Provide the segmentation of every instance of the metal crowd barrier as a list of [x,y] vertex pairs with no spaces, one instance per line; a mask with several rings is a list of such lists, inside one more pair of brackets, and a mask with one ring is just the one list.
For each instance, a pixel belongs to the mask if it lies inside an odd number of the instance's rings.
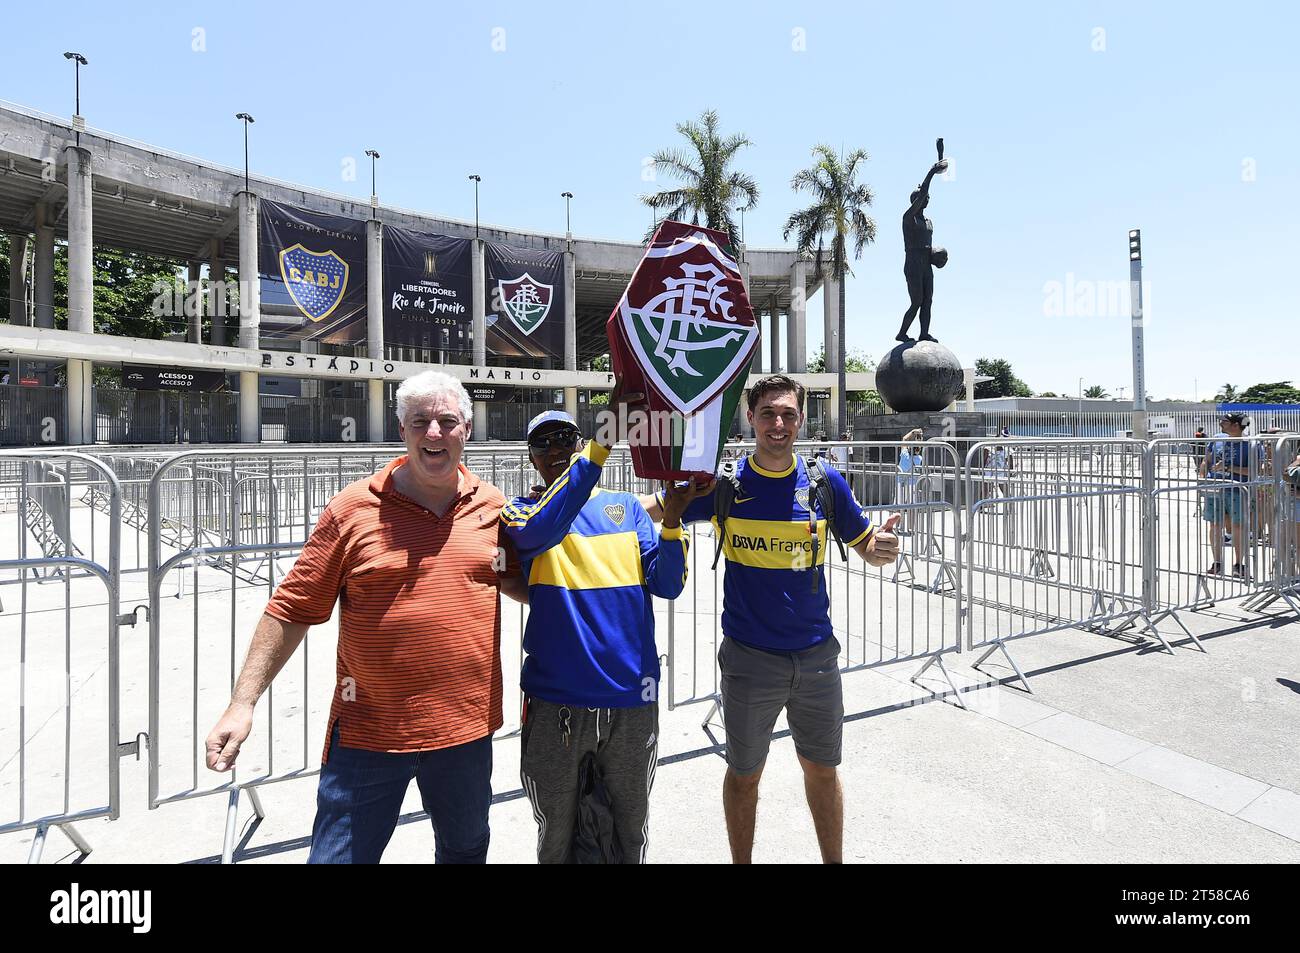
[[[958,470],[955,449],[937,441],[918,445],[914,454],[896,442],[832,442],[798,447],[805,457],[823,453],[872,499],[865,509],[877,527],[892,511],[902,514],[906,522],[900,532],[901,558],[895,566],[871,567],[851,550],[843,562],[829,534],[822,550],[831,623],[841,647],[840,668],[846,672],[908,662],[923,663],[911,678],[915,684],[931,666],[937,666],[960,705],[961,698],[944,664],[944,655],[962,651],[963,560],[960,511],[957,499],[944,499],[941,482],[935,475]],[[698,703],[710,704],[706,727],[721,703],[721,678],[717,658],[722,639],[721,622],[724,559],[716,572],[710,570],[716,542],[716,524],[692,523],[688,590],[676,600],[660,600],[665,653],[662,698],[669,710]],[[900,468],[904,455],[910,456],[906,469]]]
[[[118,759],[139,751],[139,741],[120,744],[118,625],[134,625],[134,614],[119,614],[124,579],[145,587],[149,627],[147,667],[148,807],[224,793],[228,800],[223,858],[231,859],[242,791],[261,816],[260,786],[317,774],[333,678],[335,626],[318,627],[268,690],[236,774],[219,776],[206,771],[203,742],[227,703],[258,617],[333,495],[403,452],[397,446],[199,449],[173,454],[117,448],[101,456],[55,451],[0,452],[0,540],[13,539],[16,558],[0,560],[0,620],[16,617],[15,664],[5,666],[18,726],[1,722],[0,796],[15,795],[16,807],[0,811],[0,833],[35,827],[33,858],[38,860],[49,826],[59,826],[85,851],[72,822],[119,812]],[[1178,614],[1230,598],[1257,612],[1279,603],[1300,614],[1300,483],[1285,472],[1300,452],[1296,434],[1238,440],[1252,468],[1244,481],[1203,480],[1197,469],[1204,454],[1233,440],[1017,439],[800,443],[801,454],[827,456],[839,467],[874,522],[900,512],[901,557],[893,567],[870,568],[854,553],[843,563],[830,539],[824,550],[829,606],[844,671],[914,662],[913,682],[934,666],[961,702],[944,663],[949,654],[979,648],[977,667],[999,650],[1025,681],[1007,646],[1014,641],[1073,628],[1172,647],[1156,624],[1171,618],[1199,645]],[[713,573],[714,528],[701,522],[691,527],[690,584],[681,599],[655,602],[665,669],[661,697],[669,709],[719,700],[718,652],[724,568]],[[468,445],[464,464],[509,497],[527,495],[538,479],[523,445]],[[1249,575],[1208,574],[1216,514],[1237,495]],[[502,609],[503,674],[507,685],[517,683],[527,609],[508,603]],[[93,645],[107,653],[107,694],[88,705],[72,688]],[[634,475],[630,453],[616,448],[604,465],[603,487],[645,494],[655,485]],[[62,688],[33,704],[30,663],[53,666]],[[518,711],[507,705],[504,738],[518,731]],[[101,631],[98,585],[106,588],[108,629]],[[94,728],[78,731],[73,695],[78,718],[90,710]],[[97,768],[105,721],[108,765]],[[749,444],[728,444],[729,457],[750,451]],[[47,751],[62,727],[63,747]],[[52,757],[55,771],[32,768]]]
[[[96,817],[117,818],[120,810],[119,758],[138,751],[137,742],[120,744],[119,680],[120,676],[119,611],[120,490],[112,471],[89,455],[66,451],[0,451],[0,473],[5,481],[4,506],[0,519],[16,525],[16,558],[0,559],[0,579],[17,587],[0,605],[0,629],[9,637],[2,641],[3,716],[0,722],[0,833],[35,829],[28,862],[39,862],[51,826],[62,830],[84,858],[92,849],[74,824]],[[96,486],[108,499],[106,520],[73,506],[75,496],[87,486]],[[107,537],[103,562],[81,555],[96,522]],[[29,536],[37,543],[38,554],[31,551]]]

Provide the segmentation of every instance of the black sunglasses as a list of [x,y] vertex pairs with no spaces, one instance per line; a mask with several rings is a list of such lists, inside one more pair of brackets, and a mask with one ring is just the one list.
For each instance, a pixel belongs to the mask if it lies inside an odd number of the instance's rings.
[[537,436],[529,439],[528,444],[531,449],[539,451],[547,451],[553,446],[563,449],[571,449],[575,447],[580,437],[579,431],[572,429],[565,429],[546,435]]

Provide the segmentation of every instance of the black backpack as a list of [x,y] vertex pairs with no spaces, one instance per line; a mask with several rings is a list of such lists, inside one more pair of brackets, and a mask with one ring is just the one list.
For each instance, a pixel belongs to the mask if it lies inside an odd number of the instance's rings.
[[[809,519],[813,546],[812,567],[816,569],[819,553],[818,536],[816,532],[817,512],[819,508],[827,522],[828,530],[838,547],[842,561],[847,561],[846,547],[835,525],[835,505],[834,494],[829,482],[826,462],[818,458],[804,462],[808,477]],[[715,571],[725,541],[725,524],[735,497],[740,489],[738,474],[738,461],[726,461],[719,468],[714,496],[714,515],[717,525],[717,536],[712,567]],[[819,586],[819,573],[812,572],[812,588],[815,593]]]

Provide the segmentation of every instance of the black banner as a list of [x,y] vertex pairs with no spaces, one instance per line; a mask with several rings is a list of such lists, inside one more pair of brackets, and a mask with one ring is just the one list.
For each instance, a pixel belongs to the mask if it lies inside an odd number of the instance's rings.
[[564,254],[559,252],[550,252],[493,242],[485,242],[487,348],[489,353],[509,357],[553,358],[562,368],[564,355]]
[[362,343],[366,338],[366,222],[289,207],[265,200],[260,203],[259,226],[259,267],[262,312],[260,335],[263,340],[309,340],[334,344]]
[[472,351],[472,241],[386,226],[383,232],[383,287],[384,339],[387,344],[457,352]]
[[465,385],[472,401],[504,402],[513,402],[516,394],[516,388],[505,386],[481,385],[470,383]]
[[155,391],[161,390],[214,392],[226,389],[226,375],[224,371],[177,367],[148,366],[140,365],[135,366],[127,365],[122,368],[123,385],[127,388]]

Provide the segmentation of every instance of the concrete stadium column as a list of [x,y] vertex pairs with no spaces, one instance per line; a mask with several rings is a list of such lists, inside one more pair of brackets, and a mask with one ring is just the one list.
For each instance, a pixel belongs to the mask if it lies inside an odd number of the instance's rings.
[[8,319],[10,324],[26,327],[30,323],[27,309],[26,274],[29,240],[27,234],[10,234],[10,267],[8,299]]
[[205,297],[202,289],[201,262],[197,260],[192,260],[187,263],[187,275],[189,283],[186,296],[187,326],[187,334],[186,339],[188,343],[202,344],[202,324],[205,311]]
[[208,314],[211,322],[210,343],[215,346],[226,346],[226,318],[228,311],[229,296],[226,289],[225,261],[219,242],[217,248],[210,257],[209,266]]
[[[576,286],[576,257],[571,247],[564,254],[564,282],[565,298],[564,321],[564,366],[567,371],[577,371]],[[576,419],[578,415],[578,387],[564,387],[564,410]]]
[[770,295],[769,302],[771,365],[772,373],[778,372],[781,366],[780,351],[780,315],[776,305],[776,295]]
[[87,360],[69,359],[66,364],[66,380],[65,393],[69,445],[94,444],[95,438],[93,392],[93,363]]
[[[755,325],[758,331],[758,340],[756,344],[750,368],[754,374],[763,374],[763,340],[762,317],[760,311],[751,298],[750,303],[754,311]],[[743,285],[748,296],[750,287],[751,267],[749,263],[743,259],[738,262]]]
[[[472,243],[472,253],[471,262],[472,282],[471,309],[473,344],[472,358],[474,366],[486,367],[486,334],[485,269],[484,246],[481,239],[474,239]],[[473,425],[470,438],[475,441],[482,441],[488,439],[487,428],[488,413],[486,401],[475,401],[473,407]]]
[[963,371],[965,389],[966,409],[969,413],[976,411],[975,398],[975,379],[976,373],[974,368],[965,368]]
[[[382,224],[373,218],[367,222],[367,355],[371,360],[382,361],[384,357],[383,289],[382,278]],[[367,384],[368,437],[371,442],[382,442],[384,435],[385,404],[384,399],[384,380],[371,378]]]
[[[260,285],[258,275],[258,223],[259,205],[257,196],[249,191],[241,191],[238,196],[239,232],[239,347],[254,350],[260,347]],[[244,443],[260,443],[260,429],[259,373],[255,371],[240,371],[240,440]]]
[[46,203],[38,203],[36,211],[33,302],[34,323],[36,327],[54,328],[54,281],[55,235],[54,223],[50,219],[50,211]]
[[806,288],[808,263],[800,259],[795,262],[791,269],[790,281],[791,289],[791,305],[787,320],[787,364],[791,372],[798,373],[807,372],[806,349]]
[[[839,283],[827,273],[823,285],[824,333],[823,340],[824,372],[839,374],[838,354],[838,327]],[[834,386],[829,408],[828,421],[825,427],[827,434],[842,432],[838,418],[838,400],[836,396],[838,388]]]
[[67,160],[68,216],[68,329],[85,333],[94,333],[93,285],[92,167],[90,151],[70,144],[65,150]]
[[368,413],[368,438],[370,442],[375,443],[383,442],[385,420],[387,412],[384,395],[385,387],[385,381],[381,379],[371,379],[367,381]]
[[382,361],[384,357],[383,289],[382,276],[382,226],[379,221],[372,219],[367,222],[367,355],[371,360]]

